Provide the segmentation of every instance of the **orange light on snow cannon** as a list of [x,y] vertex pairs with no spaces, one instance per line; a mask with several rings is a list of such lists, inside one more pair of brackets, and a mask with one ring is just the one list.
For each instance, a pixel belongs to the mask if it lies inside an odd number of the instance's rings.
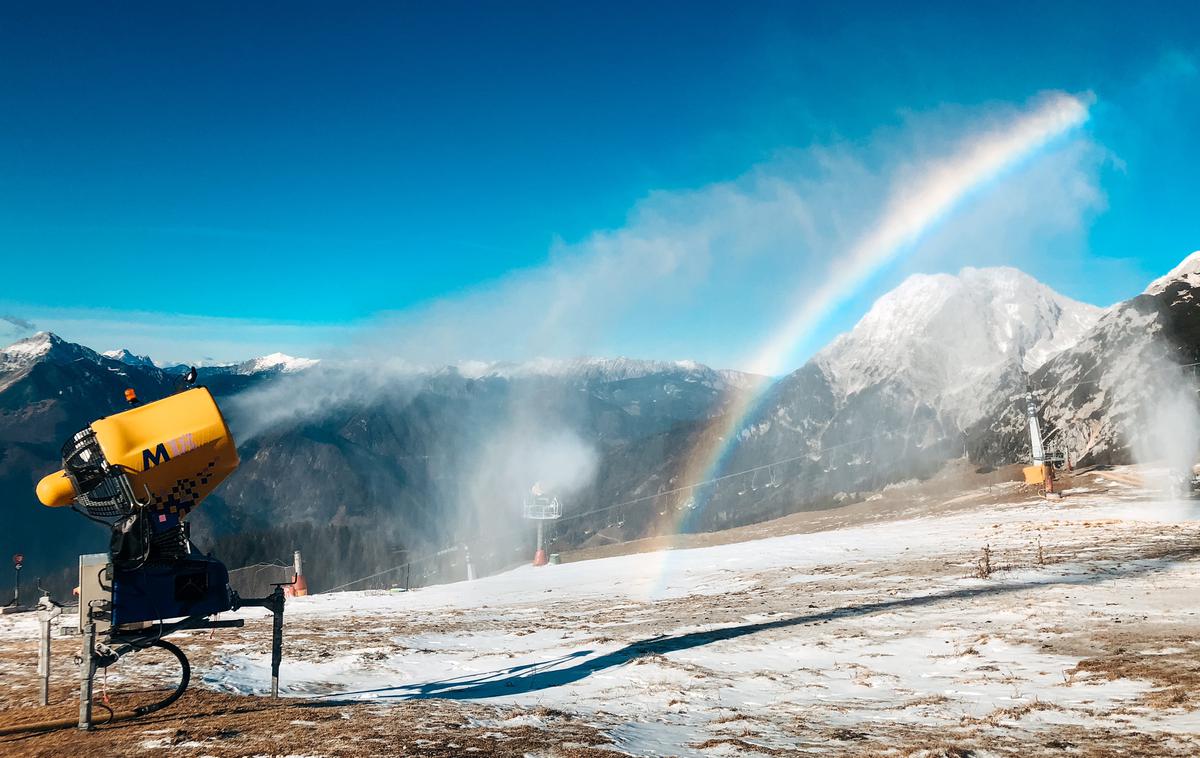
[[126,401],[131,405],[137,404],[138,400],[135,390],[132,388],[127,388],[124,392],[124,396]]

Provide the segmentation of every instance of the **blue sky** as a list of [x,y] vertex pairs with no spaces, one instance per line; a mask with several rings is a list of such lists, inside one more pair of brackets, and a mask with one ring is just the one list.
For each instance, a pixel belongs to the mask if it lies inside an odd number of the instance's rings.
[[[438,343],[430,359],[527,357],[539,353],[619,353],[737,365],[837,252],[848,229],[866,223],[911,168],[1044,92],[1091,93],[1092,116],[1082,133],[983,193],[971,230],[950,228],[904,264],[881,271],[797,350],[795,361],[855,321],[877,296],[912,271],[956,270],[963,265],[1017,265],[1069,296],[1104,305],[1133,294],[1200,245],[1200,139],[1200,12],[1193,3],[1157,2],[1138,9],[1103,4],[897,3],[584,4],[574,3],[355,4],[281,3],[9,4],[0,12],[0,312],[103,349],[125,345],[167,359],[233,359],[275,350],[323,355],[331,344],[365,345],[405,357]],[[783,233],[755,240],[769,213],[747,228],[725,223],[705,243],[706,263],[658,272],[624,304],[595,296],[593,260],[652,227],[657,245],[688,236],[745,199],[774,208],[763,175],[822,196],[806,205],[837,230],[800,242]],[[570,278],[581,313],[520,328],[537,291]],[[1025,216],[1010,206],[1046,187],[1067,188],[1007,246],[984,244]],[[459,338],[501,321],[512,340]]]

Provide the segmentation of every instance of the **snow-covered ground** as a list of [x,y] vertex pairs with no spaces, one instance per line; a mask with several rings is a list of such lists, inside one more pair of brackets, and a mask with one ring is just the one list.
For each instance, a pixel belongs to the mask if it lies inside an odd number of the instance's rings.
[[[400,593],[353,592],[294,599],[288,605],[282,691],[297,697],[382,703],[441,697],[504,705],[492,727],[537,726],[545,709],[569,712],[612,738],[613,748],[637,755],[715,755],[809,751],[868,754],[938,741],[999,754],[1103,745],[1135,752],[1155,744],[1160,754],[1200,752],[1197,682],[1200,503],[1157,500],[1133,487],[1083,478],[1062,504],[1046,503],[1014,485],[959,495],[969,507],[951,513],[711,547],[639,554],[515,571],[481,580]],[[268,634],[263,621],[251,621],[243,631],[184,638],[202,687],[261,695],[269,684]],[[0,621],[0,636],[10,640],[32,634],[32,618]],[[985,545],[993,572],[979,577]]]

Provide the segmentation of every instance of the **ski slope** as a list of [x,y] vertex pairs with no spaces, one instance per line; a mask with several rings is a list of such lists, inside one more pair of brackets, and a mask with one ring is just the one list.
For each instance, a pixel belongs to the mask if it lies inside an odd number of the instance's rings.
[[[468,736],[487,751],[520,756],[531,735],[560,755],[611,754],[691,756],[836,754],[840,755],[1059,754],[1066,750],[1185,756],[1200,753],[1200,629],[1195,588],[1200,582],[1200,501],[1170,502],[1126,484],[1080,476],[1062,504],[1047,503],[1012,482],[936,498],[915,490],[898,519],[717,546],[629,555],[515,571],[479,580],[404,592],[345,592],[288,601],[281,689],[290,700],[316,708],[289,722],[230,727],[222,716],[185,716],[174,733],[155,724],[128,726],[138,748],[180,755],[238,755],[279,735],[341,755],[374,755],[358,741],[382,724],[399,729],[388,713],[439,714],[406,743],[408,752],[451,754]],[[263,696],[269,684],[269,622],[252,608],[245,629],[174,636],[192,660],[195,691]],[[27,682],[36,623],[28,616],[0,618],[0,694],[9,699]],[[175,675],[134,655],[106,673],[114,691]],[[72,681],[68,663],[55,668],[66,703]],[[978,576],[984,546],[990,549],[991,575]],[[55,641],[64,652],[77,642]]]
[[[901,732],[935,729],[1042,731],[1116,729],[1195,746],[1200,718],[1194,709],[1154,706],[1161,681],[1098,675],[1079,664],[1102,649],[1112,628],[1147,626],[1148,656],[1200,654],[1195,638],[1156,647],[1158,629],[1196,623],[1195,585],[1196,504],[1144,499],[1140,492],[1091,494],[1081,487],[1060,507],[1010,488],[1004,503],[948,515],[696,549],[616,557],[543,568],[526,567],[497,577],[403,593],[355,592],[298,599],[288,605],[289,627],[315,636],[289,648],[282,685],[287,695],[378,702],[437,697],[569,710],[607,731],[618,747],[635,755],[691,755],[828,746],[831,736],[867,734],[879,723]],[[202,678],[207,687],[262,695],[269,678],[265,649],[229,647]],[[987,578],[973,577],[983,546],[989,544],[997,571]],[[974,496],[996,499],[997,487]]]

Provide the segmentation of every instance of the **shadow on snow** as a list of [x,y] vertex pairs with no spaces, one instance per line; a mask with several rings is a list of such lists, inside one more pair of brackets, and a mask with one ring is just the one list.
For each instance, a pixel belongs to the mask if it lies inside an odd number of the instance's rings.
[[324,697],[337,698],[370,695],[381,698],[412,699],[416,698],[483,699],[540,691],[580,681],[596,672],[621,666],[644,657],[680,651],[769,631],[926,606],[948,601],[961,600],[1055,586],[1078,586],[1113,580],[1161,570],[1171,563],[1194,558],[1200,547],[1166,559],[1139,560],[1122,569],[1096,569],[1091,573],[1070,575],[1051,579],[1001,583],[845,606],[787,618],[674,635],[662,635],[636,642],[610,652],[596,655],[594,650],[582,650],[544,661],[434,681],[331,694]]

